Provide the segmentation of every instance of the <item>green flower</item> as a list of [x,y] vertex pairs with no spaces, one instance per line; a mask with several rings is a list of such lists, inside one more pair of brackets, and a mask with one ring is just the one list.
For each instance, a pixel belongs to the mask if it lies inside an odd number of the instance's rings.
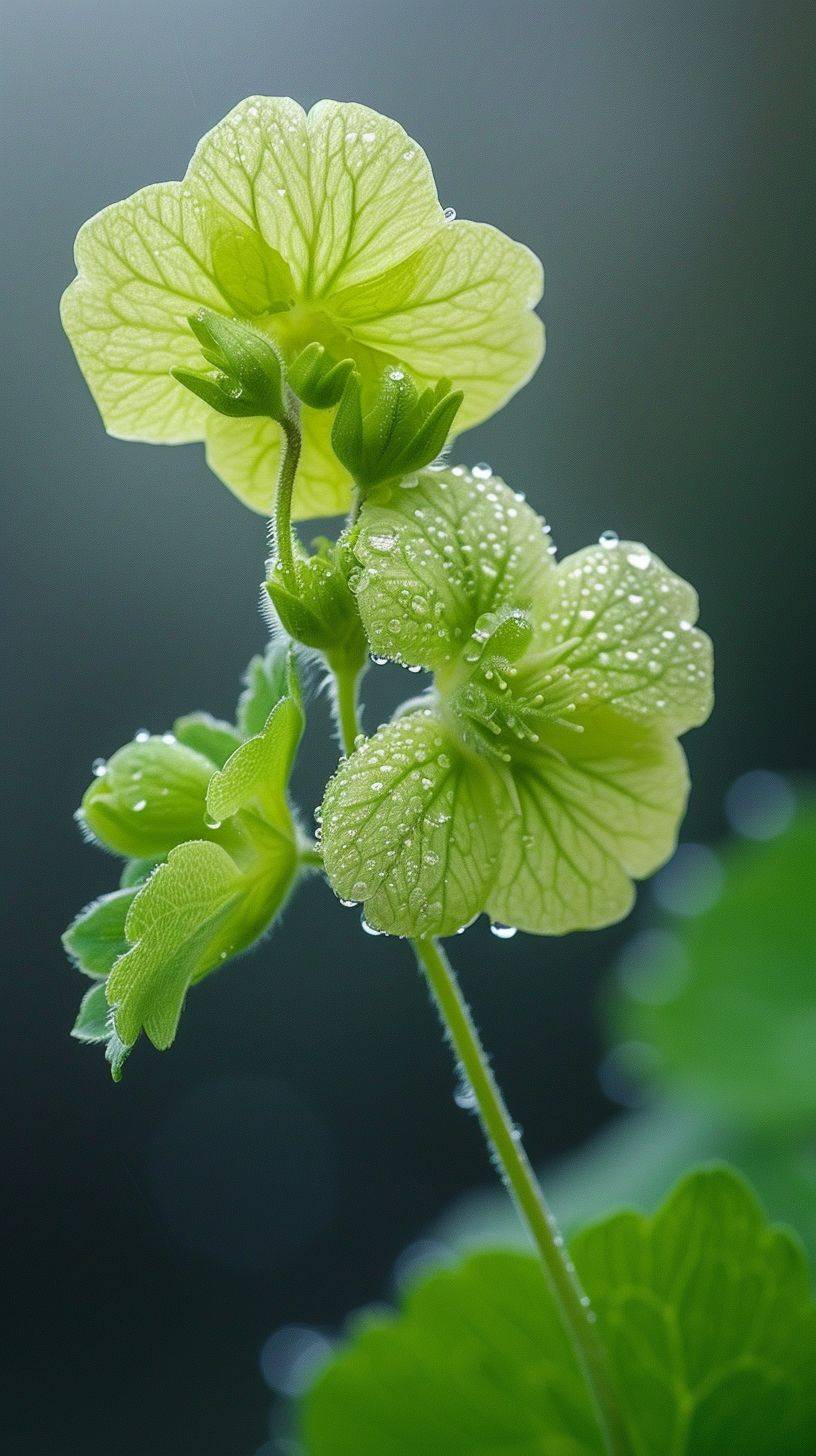
[[551,935],[606,925],[627,914],[634,896],[633,880],[649,875],[671,855],[688,794],[688,774],[677,736],[707,718],[712,702],[710,641],[696,627],[697,595],[642,545],[606,537],[556,565],[546,528],[532,510],[484,467],[469,474],[460,469],[425,472],[417,489],[393,488],[389,499],[363,506],[355,548],[361,569],[355,588],[373,654],[435,671],[434,688],[344,760],[326,792],[322,814],[325,865],[335,891],[342,899],[360,901],[371,927],[399,935],[450,935],[484,910],[499,924]]
[[159,1050],[172,1044],[188,988],[262,937],[280,912],[301,870],[302,837],[288,801],[287,786],[304,721],[297,678],[284,646],[251,663],[246,690],[239,704],[237,728],[198,713],[176,721],[174,733],[159,737],[141,733],[98,769],[77,816],[86,833],[104,847],[128,858],[119,889],[86,907],[63,935],[65,948],[78,968],[97,982],[83,999],[73,1035],[84,1042],[104,1042],[115,1079],[120,1077],[124,1061],[142,1031]]
[[[541,266],[529,251],[486,224],[448,220],[439,203],[428,159],[398,124],[360,105],[323,101],[307,114],[290,99],[254,97],[241,103],[199,143],[183,181],[153,185],[102,211],[81,229],[76,244],[77,277],[63,296],[63,322],[109,432],[124,438],[173,444],[205,439],[208,462],[230,489],[252,508],[269,514],[280,446],[280,428],[269,419],[218,416],[170,375],[171,368],[200,369],[206,364],[187,318],[201,307],[252,322],[274,340],[287,362],[316,341],[336,360],[352,359],[365,382],[394,364],[408,369],[422,387],[445,377],[465,393],[456,429],[471,427],[498,409],[530,376],[542,355],[542,327],[532,311],[541,295]],[[330,448],[331,414],[306,407],[303,412],[304,447],[295,495],[295,517],[340,513],[349,504],[349,478]]]

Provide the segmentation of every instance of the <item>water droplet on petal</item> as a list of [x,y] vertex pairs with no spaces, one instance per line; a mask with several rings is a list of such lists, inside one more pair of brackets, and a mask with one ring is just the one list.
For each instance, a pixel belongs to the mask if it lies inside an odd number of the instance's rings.
[[517,927],[499,922],[491,922],[490,929],[492,934],[496,937],[503,940],[508,940],[514,937],[517,932]]
[[456,210],[452,207],[446,207],[444,210],[444,220],[451,223],[456,217]]
[[133,812],[141,812],[145,809],[147,805],[147,801],[144,799],[140,799],[134,803],[133,808]]
[[92,772],[95,777],[100,778],[104,776],[107,771],[107,763],[105,759],[98,756],[92,763]]
[[371,936],[379,936],[383,934],[383,932],[370,925],[363,914],[361,917],[361,927],[365,933]]
[[618,533],[611,529],[608,529],[603,531],[599,537],[599,544],[605,548],[609,549],[617,546],[619,539]]

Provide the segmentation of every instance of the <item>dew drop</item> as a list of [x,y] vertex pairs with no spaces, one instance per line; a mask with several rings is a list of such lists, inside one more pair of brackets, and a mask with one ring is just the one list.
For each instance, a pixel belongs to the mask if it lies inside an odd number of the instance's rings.
[[98,756],[92,763],[92,772],[95,777],[100,778],[106,774],[107,770],[107,763],[105,759]]
[[619,539],[618,533],[611,529],[608,529],[603,531],[599,537],[599,544],[603,547],[609,549],[613,548],[618,545]]
[[446,207],[444,210],[444,220],[451,223],[456,217],[456,210],[452,207]]
[[627,562],[636,569],[641,570],[647,569],[651,561],[651,556],[649,552],[645,550],[634,551],[627,554]]
[[387,657],[383,655],[371,653],[370,656],[370,660],[373,665],[378,666],[386,665],[388,661]]
[[491,922],[490,929],[492,934],[497,938],[504,940],[508,940],[514,937],[517,932],[517,927],[499,922]]
[[358,902],[352,899],[346,899],[340,898],[340,904],[345,908],[354,908]]
[[211,830],[216,830],[220,828],[221,824],[220,820],[213,819],[206,817],[204,822],[207,828]]
[[141,728],[136,731],[134,736],[136,743],[144,743],[148,741],[150,737],[149,730]]
[[134,803],[133,807],[133,811],[138,813],[143,811],[147,806],[147,801],[144,799],[140,799]]
[[472,473],[475,479],[486,480],[491,478],[493,474],[492,467],[486,462],[481,462],[473,466]]
[[463,1110],[470,1111],[474,1110],[477,1104],[476,1095],[472,1087],[469,1083],[463,1081],[457,1088],[454,1094],[454,1099],[456,1106]]
[[361,926],[364,932],[369,935],[374,937],[382,935],[384,933],[369,924],[364,915],[361,915]]

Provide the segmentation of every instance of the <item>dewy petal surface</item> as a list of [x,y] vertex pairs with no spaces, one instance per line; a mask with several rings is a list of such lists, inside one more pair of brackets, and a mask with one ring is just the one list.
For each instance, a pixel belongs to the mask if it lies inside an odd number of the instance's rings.
[[462,651],[481,615],[506,606],[529,608],[555,574],[548,537],[539,517],[497,477],[478,467],[475,475],[456,466],[451,470],[422,472],[416,488],[393,487],[387,502],[364,505],[355,552],[364,569],[357,587],[358,605],[373,651],[411,665],[440,669]]
[[410,714],[384,727],[342,764],[328,786],[323,807],[324,860],[334,890],[343,900],[363,902],[365,918],[372,927],[396,935],[449,935],[468,923],[483,907],[498,851],[498,824],[490,773],[465,758],[435,712],[425,711]]
[[628,717],[659,722],[678,734],[706,721],[712,706],[712,645],[707,635],[694,627],[698,612],[697,594],[690,585],[670,571],[661,560],[640,543],[623,541],[589,547],[561,561],[555,574],[546,610],[539,628],[544,648],[570,641],[571,647],[563,657],[576,695],[610,703]]
[[635,895],[631,880],[649,875],[672,854],[689,787],[685,756],[676,740],[660,729],[632,722],[608,707],[598,707],[577,722],[578,731],[550,726],[545,751],[520,753],[507,768],[513,779],[516,807],[507,814],[495,881],[486,907],[494,919],[538,934],[562,934],[577,929],[590,929],[613,923],[629,912]]

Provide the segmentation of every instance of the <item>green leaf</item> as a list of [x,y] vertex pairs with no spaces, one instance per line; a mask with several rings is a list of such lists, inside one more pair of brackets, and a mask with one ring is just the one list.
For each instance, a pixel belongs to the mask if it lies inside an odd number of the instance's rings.
[[89,976],[106,978],[115,961],[128,947],[125,931],[126,918],[136,893],[136,888],[123,888],[92,902],[82,911],[63,934],[62,943],[68,955],[80,971]]
[[646,1041],[657,1049],[655,1076],[666,1086],[684,1092],[748,1126],[775,1127],[789,1137],[791,1126],[811,1130],[816,1112],[816,1015],[814,995],[816,963],[816,807],[812,799],[802,801],[792,825],[775,839],[761,844],[731,844],[723,853],[724,880],[720,896],[712,906],[689,920],[672,922],[670,935],[654,939],[653,965],[644,967],[639,982],[667,988],[664,994],[638,999],[636,985],[617,996],[612,1018],[619,1036]]
[[131,1047],[143,1029],[155,1046],[162,1050],[173,1042],[186,991],[191,982],[235,950],[239,925],[235,915],[246,887],[244,878],[227,852],[219,845],[203,841],[186,843],[173,850],[138,893],[128,913],[125,930],[131,948],[116,963],[107,980],[107,998],[114,1011],[117,1035],[125,1046]]
[[662,722],[676,734],[705,722],[712,707],[712,655],[709,637],[693,627],[698,611],[697,593],[641,544],[610,539],[562,560],[551,581],[545,614],[540,625],[541,640],[546,650],[561,642],[570,645],[562,657],[576,698],[585,693],[593,700],[611,703],[625,716]]
[[685,756],[675,740],[659,730],[634,724],[609,709],[598,708],[577,724],[578,732],[552,725],[547,733],[547,752],[520,749],[508,767],[513,783],[513,808],[508,811],[496,876],[486,908],[494,920],[539,934],[564,934],[572,930],[597,928],[620,920],[631,908],[634,898],[632,879],[648,876],[672,854],[689,787]]
[[82,999],[77,1017],[71,1032],[72,1036],[83,1042],[92,1043],[107,1042],[110,1035],[110,1023],[111,1015],[106,996],[105,983],[99,983],[86,992]]
[[240,745],[242,738],[233,726],[204,712],[196,712],[177,719],[173,727],[173,732],[178,741],[207,759],[216,767],[221,768],[233,751]]
[[543,324],[532,311],[542,296],[543,278],[540,262],[531,251],[488,225],[466,221],[447,222],[426,244],[399,263],[346,289],[332,298],[332,314],[362,345],[394,356],[409,369],[420,384],[431,385],[444,376],[465,396],[456,424],[459,431],[479,423],[500,408],[534,374],[544,352]]
[[95,838],[115,852],[134,857],[162,855],[185,839],[206,837],[205,811],[207,787],[212,773],[212,765],[206,758],[168,736],[140,737],[116,752],[108,762],[105,771],[94,780],[84,795],[79,815],[80,821]]
[[207,793],[207,811],[213,821],[220,822],[245,809],[249,809],[289,839],[292,835],[292,821],[286,797],[286,791],[304,722],[300,702],[293,697],[285,696],[274,707],[261,733],[237,748],[220,771],[213,775]]
[[263,655],[258,654],[251,659],[244,675],[244,686],[236,710],[236,720],[240,734],[245,738],[254,736],[262,731],[272,710],[287,691],[291,645],[285,638],[275,638],[269,645]]
[[475,474],[456,468],[423,472],[415,489],[393,486],[384,501],[368,501],[362,509],[355,551],[363,570],[356,587],[359,608],[373,652],[407,664],[445,670],[455,664],[468,646],[479,617],[506,605],[521,610],[537,601],[555,570],[549,550],[549,539],[539,517],[499,479],[478,466]]
[[262,316],[289,308],[294,301],[295,289],[291,271],[285,260],[257,232],[240,226],[231,219],[221,232],[215,232],[211,246],[212,270],[219,290],[233,312],[240,317]]
[[382,729],[341,763],[326,792],[322,813],[324,864],[335,893],[343,900],[363,902],[366,921],[372,928],[398,935],[450,935],[466,924],[482,909],[498,851],[498,825],[491,773],[464,756],[437,715],[427,710],[411,713]]
[[[786,1232],[769,1227],[748,1186],[728,1169],[716,1168],[689,1174],[653,1218],[624,1212],[577,1236],[571,1251],[580,1277],[593,1302],[620,1406],[630,1428],[634,1456],[780,1456],[810,1456],[816,1440],[816,1316],[807,1269],[799,1246]],[[524,1254],[484,1253],[432,1276],[410,1292],[400,1315],[362,1317],[343,1351],[319,1377],[305,1403],[304,1428],[309,1456],[429,1456],[495,1456],[501,1452],[546,1452],[548,1456],[601,1456],[603,1447],[583,1381],[559,1321],[541,1263]]]

